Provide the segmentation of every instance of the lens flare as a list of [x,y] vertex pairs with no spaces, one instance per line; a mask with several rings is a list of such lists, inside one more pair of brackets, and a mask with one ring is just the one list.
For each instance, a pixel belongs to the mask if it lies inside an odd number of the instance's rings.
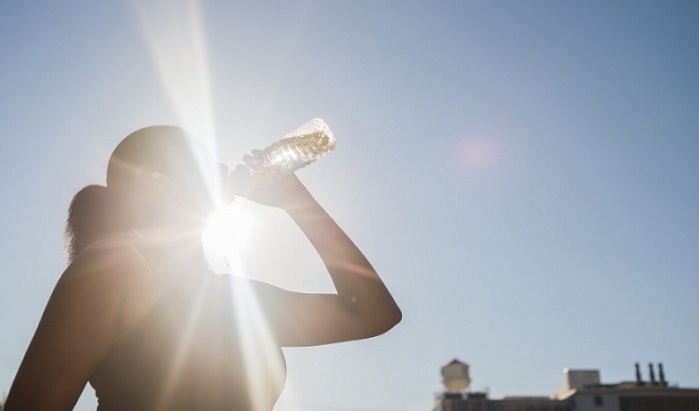
[[491,139],[481,137],[464,140],[461,142],[456,153],[458,157],[457,159],[459,166],[463,169],[474,171],[480,171],[487,170],[495,166],[499,159],[500,152],[497,143]]
[[[155,66],[182,128],[191,133],[207,146],[212,153],[216,153],[211,92],[204,28],[200,4],[194,0],[177,0],[165,2],[137,2],[133,3]],[[255,219],[241,207],[240,201],[235,201],[232,207],[222,205],[209,222],[208,229],[203,236],[210,265],[218,272],[234,273],[244,277],[245,271],[239,255],[245,248],[251,235],[255,230]],[[283,375],[284,362],[263,315],[260,302],[255,295],[244,287],[244,281],[230,282],[237,285],[232,291],[231,309],[236,313],[238,324],[256,323],[254,327],[243,327],[239,330],[242,336],[240,342],[246,359],[258,364],[262,360],[266,361],[269,374],[273,376]],[[221,173],[209,170],[212,165],[211,158],[202,158],[198,161],[207,180],[208,189],[219,204],[225,204],[225,200],[221,198]],[[271,409],[269,402],[269,388],[285,382],[280,380],[257,386],[248,387],[251,397],[259,399],[256,409]],[[182,371],[183,359],[181,355],[175,359],[172,372],[167,381],[168,387],[173,387]],[[193,332],[199,313],[191,312],[189,317],[184,320],[188,331]],[[180,353],[186,353],[194,336],[190,335],[181,342]],[[260,381],[253,374],[258,371],[251,366],[242,371],[250,376],[249,381]],[[196,299],[203,304],[207,291],[205,286]],[[161,405],[167,404],[169,400],[167,391],[161,401]],[[198,311],[201,304],[196,304],[192,311]],[[250,330],[256,330],[254,335],[250,335]]]

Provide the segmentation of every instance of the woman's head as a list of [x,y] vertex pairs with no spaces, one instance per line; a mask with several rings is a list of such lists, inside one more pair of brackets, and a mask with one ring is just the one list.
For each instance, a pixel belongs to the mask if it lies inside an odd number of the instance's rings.
[[204,217],[214,211],[217,187],[222,174],[221,166],[215,162],[211,154],[202,143],[187,135],[182,129],[171,126],[153,126],[141,129],[129,135],[120,142],[110,158],[107,173],[107,187],[131,198],[133,207],[142,207],[148,205],[146,200],[166,200],[173,201],[186,208],[190,212],[199,214]]
[[228,170],[224,166],[215,162],[211,154],[202,143],[188,136],[182,129],[171,126],[154,126],[141,129],[129,135],[120,142],[110,157],[107,172],[107,186],[91,185],[84,188],[75,195],[71,204],[66,228],[69,256],[71,261],[88,245],[98,240],[136,230],[147,235],[151,229],[158,233],[165,231],[193,229],[192,234],[204,229],[208,217],[215,209],[218,183]]

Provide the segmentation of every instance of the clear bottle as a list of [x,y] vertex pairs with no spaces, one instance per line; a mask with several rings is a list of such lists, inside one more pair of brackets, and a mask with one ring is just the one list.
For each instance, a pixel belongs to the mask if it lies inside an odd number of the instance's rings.
[[273,180],[286,176],[326,155],[336,147],[336,141],[330,128],[322,119],[314,118],[263,150],[255,151],[243,158],[244,163],[253,175],[262,173]]

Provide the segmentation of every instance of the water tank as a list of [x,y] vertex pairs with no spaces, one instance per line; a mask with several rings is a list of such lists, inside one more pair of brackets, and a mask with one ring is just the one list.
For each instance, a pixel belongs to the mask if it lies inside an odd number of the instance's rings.
[[465,391],[469,386],[471,381],[469,375],[469,368],[468,364],[461,362],[455,359],[450,362],[441,368],[442,382],[447,391],[456,392]]

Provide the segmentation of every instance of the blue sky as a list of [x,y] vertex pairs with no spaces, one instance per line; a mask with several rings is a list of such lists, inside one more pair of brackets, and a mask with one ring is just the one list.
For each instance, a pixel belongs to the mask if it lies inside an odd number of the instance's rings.
[[[663,361],[669,382],[699,388],[699,278],[699,24],[699,6],[694,2],[559,2],[404,1],[186,2],[0,2],[0,189],[5,193],[0,215],[5,266],[0,294],[0,393],[7,391],[53,286],[66,264],[61,233],[70,197],[85,184],[103,182],[108,155],[121,138],[142,126],[165,123],[185,126],[206,141],[221,161],[234,166],[249,149],[261,148],[313,117],[324,118],[335,132],[338,149],[298,175],[374,263],[404,311],[404,321],[388,334],[372,340],[286,351],[290,378],[277,410],[348,409],[414,411],[430,409],[440,386],[439,367],[455,357],[471,364],[472,387],[496,398],[506,395],[547,395],[561,388],[563,367],[600,369],[603,382],[634,379],[634,365]],[[330,283],[309,246],[282,214],[260,209],[257,235],[248,239],[241,273],[299,290],[328,291]],[[76,409],[94,409],[94,400],[87,394]]]

